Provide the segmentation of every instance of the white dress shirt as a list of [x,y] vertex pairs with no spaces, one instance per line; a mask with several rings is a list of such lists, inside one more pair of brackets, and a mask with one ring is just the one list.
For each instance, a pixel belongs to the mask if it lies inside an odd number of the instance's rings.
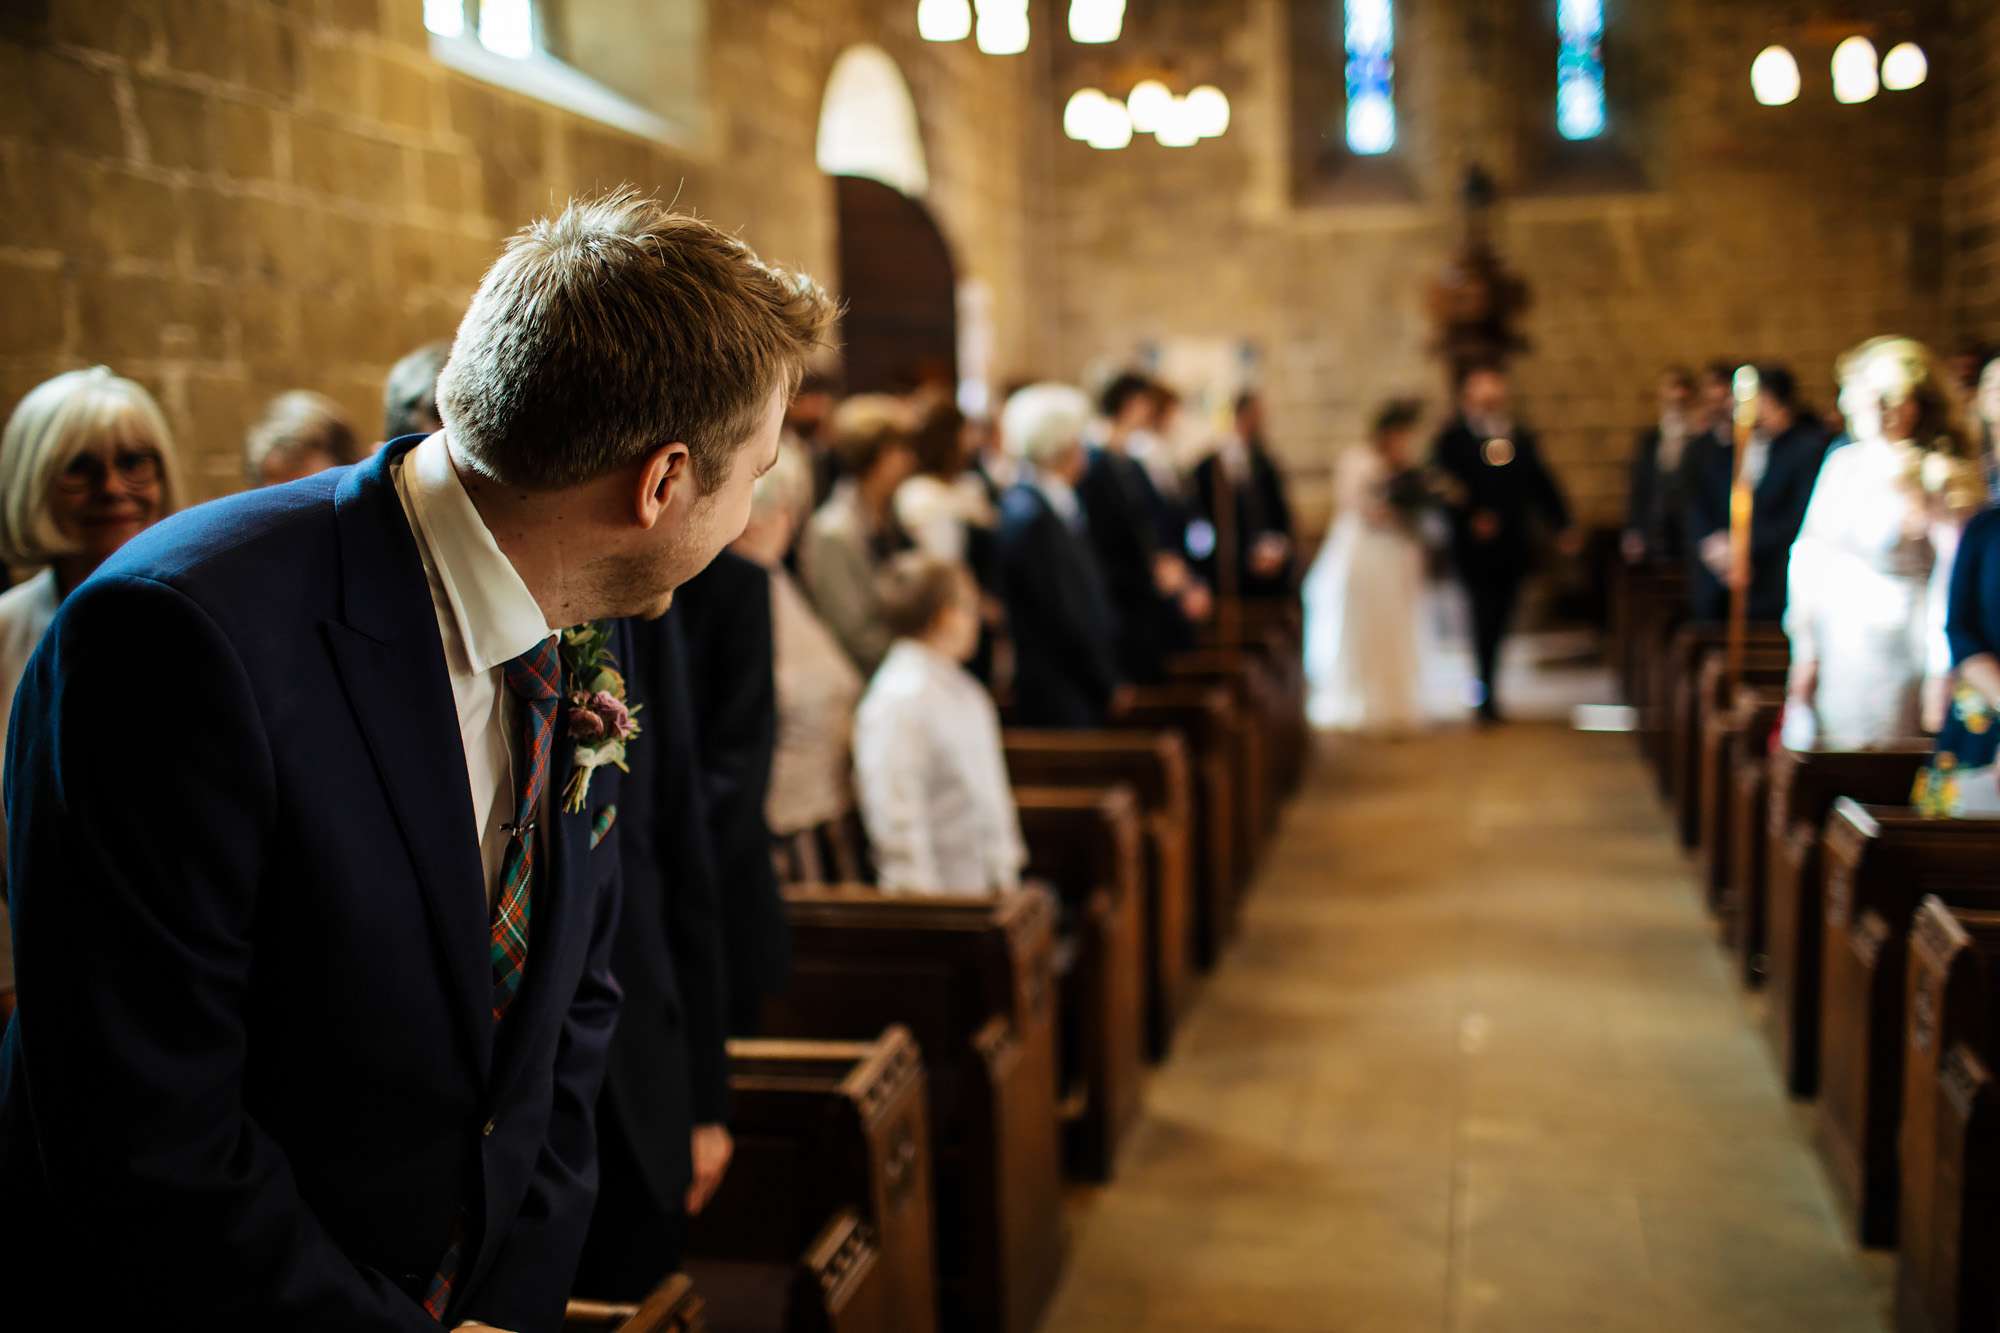
[[856,789],[875,859],[879,886],[886,891],[974,894],[1018,888],[1025,852],[1005,765],[997,711],[983,686],[959,665],[914,639],[897,640],[868,687],[857,714],[855,733]]
[[[54,569],[47,569],[0,594],[0,760],[4,760],[13,700],[28,663],[60,605]],[[4,804],[0,804],[0,986],[11,987],[14,983],[11,927],[6,908],[6,825]]]
[[[464,750],[489,907],[496,896],[517,797],[516,768],[521,720],[520,703],[505,683],[503,665],[552,635],[542,610],[485,525],[456,474],[442,432],[417,445],[391,469],[425,569],[440,632]],[[550,782],[556,781],[561,768],[552,762]],[[548,809],[549,794],[545,786],[542,809]]]
[[1081,504],[1073,486],[1063,479],[1039,468],[1030,473],[1032,483],[1065,525],[1073,529],[1077,527],[1082,513]]

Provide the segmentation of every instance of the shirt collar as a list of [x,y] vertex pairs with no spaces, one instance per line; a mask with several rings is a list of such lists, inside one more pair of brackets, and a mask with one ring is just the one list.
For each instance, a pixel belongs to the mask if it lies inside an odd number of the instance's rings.
[[1073,522],[1079,511],[1079,502],[1073,487],[1066,481],[1041,469],[1035,469],[1032,475],[1033,483],[1058,516],[1066,522]]
[[470,666],[475,673],[490,670],[534,648],[553,634],[538,603],[489,531],[465,489],[450,458],[444,433],[438,432],[413,449],[405,461],[406,482],[422,540],[438,576]]

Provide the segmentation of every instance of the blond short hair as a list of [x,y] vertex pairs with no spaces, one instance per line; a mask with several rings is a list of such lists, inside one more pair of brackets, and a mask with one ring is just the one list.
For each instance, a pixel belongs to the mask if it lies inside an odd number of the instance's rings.
[[892,395],[876,393],[851,396],[836,407],[829,422],[831,447],[840,464],[842,475],[856,477],[867,474],[887,450],[900,446],[914,451],[919,422],[916,412],[905,400]]
[[876,580],[878,611],[885,626],[897,637],[918,637],[931,630],[946,609],[962,599],[976,598],[976,583],[967,568],[960,562],[915,550],[899,554],[886,563]]
[[62,537],[47,506],[52,485],[79,454],[105,440],[149,444],[161,457],[161,517],[177,511],[182,493],[172,435],[157,402],[145,388],[101,365],[60,374],[31,390],[14,409],[0,438],[0,562],[19,567],[41,566],[72,552],[72,544]]
[[761,261],[742,240],[626,186],[596,199],[571,202],[557,218],[538,220],[515,235],[479,284],[436,386],[437,412],[469,466],[505,484],[540,490],[562,489],[603,476],[672,441],[687,444],[697,484],[710,494],[727,478],[731,458],[762,416],[773,393],[791,394],[809,354],[824,341],[837,311],[814,281]]
[[1002,410],[999,430],[1005,451],[1035,467],[1045,466],[1073,447],[1080,447],[1083,432],[1091,417],[1091,403],[1081,391],[1069,385],[1055,382],[1044,382],[1023,387],[1010,396]]
[[246,478],[252,486],[262,484],[265,465],[274,458],[286,466],[307,453],[322,452],[336,465],[352,463],[360,457],[356,434],[334,402],[310,390],[292,390],[275,397],[245,435],[244,462]]

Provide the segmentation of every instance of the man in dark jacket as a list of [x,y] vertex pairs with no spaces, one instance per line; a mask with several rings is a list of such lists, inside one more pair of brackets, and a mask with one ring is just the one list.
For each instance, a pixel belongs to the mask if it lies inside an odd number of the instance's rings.
[[1638,433],[1629,475],[1627,522],[1621,550],[1628,565],[1673,565],[1681,560],[1685,536],[1685,496],[1683,492],[1683,462],[1695,430],[1692,414],[1695,388],[1693,373],[1677,365],[1662,373],[1659,386],[1659,412],[1655,423]]
[[[1211,550],[1198,566],[1210,585],[1249,598],[1281,598],[1294,596],[1294,526],[1283,478],[1264,441],[1262,400],[1254,391],[1240,394],[1235,405],[1235,432],[1194,469],[1196,512],[1210,534]],[[1217,566],[1222,554],[1211,543],[1221,541],[1224,525],[1233,536],[1235,587],[1223,588]],[[1221,514],[1219,492],[1225,489],[1234,501],[1227,524]]]
[[1498,366],[1474,366],[1461,375],[1458,414],[1434,443],[1435,464],[1457,481],[1461,494],[1452,511],[1452,557],[1471,604],[1480,697],[1477,715],[1487,724],[1501,719],[1495,692],[1500,649],[1533,557],[1532,528],[1537,519],[1559,534],[1558,545],[1568,554],[1578,549],[1566,500],[1542,461],[1534,434],[1521,428],[1511,412],[1509,381]]

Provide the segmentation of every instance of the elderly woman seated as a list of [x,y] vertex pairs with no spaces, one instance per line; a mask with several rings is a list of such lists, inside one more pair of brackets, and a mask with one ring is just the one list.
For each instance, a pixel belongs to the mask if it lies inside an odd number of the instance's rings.
[[355,433],[331,399],[307,390],[292,390],[277,396],[267,407],[262,417],[249,428],[244,445],[244,470],[251,487],[275,485],[299,479],[358,460],[361,454]]
[[911,551],[892,560],[881,577],[880,600],[886,620],[897,637],[861,703],[855,726],[855,783],[881,886],[885,891],[979,893],[1018,888],[1025,852],[1006,768],[997,710],[983,686],[963,668],[979,641],[980,610],[977,586],[963,564]]
[[[4,755],[14,696],[30,660],[63,599],[126,542],[177,508],[180,495],[171,433],[157,403],[144,387],[101,366],[61,374],[31,390],[14,410],[0,438],[0,559],[12,570],[39,570],[0,596],[0,755]],[[13,986],[11,936],[0,897],[0,990]],[[0,809],[0,890],[5,884],[5,818]]]
[[780,839],[835,819],[854,808],[848,768],[854,708],[862,692],[863,679],[830,629],[822,622],[783,564],[801,519],[810,507],[813,483],[810,463],[801,449],[789,444],[781,448],[776,466],[756,483],[749,522],[731,549],[769,571],[773,642],[773,666],[777,717],[765,816],[772,835]]
[[863,672],[872,672],[889,648],[892,635],[881,616],[875,589],[876,576],[885,560],[909,544],[893,513],[894,496],[915,467],[914,439],[917,425],[912,409],[902,400],[888,395],[860,395],[841,404],[832,419],[833,447],[841,463],[842,478],[809,522],[800,542],[799,566],[805,589],[854,664]]

